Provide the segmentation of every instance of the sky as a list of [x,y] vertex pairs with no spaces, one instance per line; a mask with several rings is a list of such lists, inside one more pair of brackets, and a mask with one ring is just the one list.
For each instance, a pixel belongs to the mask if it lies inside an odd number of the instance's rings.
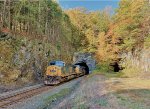
[[64,10],[78,7],[84,7],[88,10],[91,11],[102,10],[106,8],[107,6],[107,8],[111,8],[112,9],[111,12],[114,13],[115,8],[119,7],[118,6],[119,0],[57,0],[60,5]]

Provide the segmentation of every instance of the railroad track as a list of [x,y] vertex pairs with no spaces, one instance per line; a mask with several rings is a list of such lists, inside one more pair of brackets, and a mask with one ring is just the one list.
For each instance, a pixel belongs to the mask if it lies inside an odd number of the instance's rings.
[[[21,102],[26,99],[29,98],[30,98],[41,93],[50,89],[54,88],[56,86],[47,86],[43,84],[39,85],[35,87],[34,86],[32,87],[28,87],[27,89],[19,91],[14,91],[16,92],[9,94],[10,93],[3,94],[5,95],[0,94],[0,109],[3,108],[7,108],[7,107],[19,102]],[[73,78],[73,79],[60,83],[58,86],[63,84],[67,82],[68,83],[72,81],[70,80],[76,79],[78,78]],[[85,74],[84,77],[86,77]]]
[[23,90],[19,92],[16,92],[12,94],[10,94],[3,96],[0,97],[0,108],[5,108],[18,102],[20,102],[26,99],[39,94],[50,89],[51,88],[53,87],[51,86],[39,85],[38,87],[30,88],[32,89]]

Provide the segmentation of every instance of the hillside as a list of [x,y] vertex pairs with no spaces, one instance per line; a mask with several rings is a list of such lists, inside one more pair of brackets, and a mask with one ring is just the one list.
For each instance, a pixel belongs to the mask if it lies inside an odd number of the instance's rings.
[[1,21],[0,22],[0,58],[1,56],[0,65],[0,82],[3,83],[9,84],[14,82],[15,83],[19,81],[24,83],[29,82],[36,80],[42,80],[46,69],[47,63],[51,60],[56,60],[54,59],[63,60],[68,63],[72,62],[73,53],[80,48],[80,41],[81,37],[79,37],[78,32],[71,22],[67,14],[65,14],[57,3],[53,1],[27,1],[24,0],[20,1],[0,1],[0,9],[3,10],[0,14]]

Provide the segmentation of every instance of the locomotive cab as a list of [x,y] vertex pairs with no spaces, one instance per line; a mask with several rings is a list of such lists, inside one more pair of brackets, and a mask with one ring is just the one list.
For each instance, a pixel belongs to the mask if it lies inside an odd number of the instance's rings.
[[49,66],[54,65],[62,67],[65,66],[65,62],[61,61],[51,61],[50,63],[49,61]]
[[60,76],[61,74],[61,70],[63,66],[64,68],[65,64],[63,61],[51,61],[48,66],[46,71],[46,75],[49,76]]
[[61,61],[52,61],[50,62],[49,62],[46,72],[45,80],[44,83],[47,84],[58,84],[60,78],[62,74],[62,68],[65,67],[65,62]]

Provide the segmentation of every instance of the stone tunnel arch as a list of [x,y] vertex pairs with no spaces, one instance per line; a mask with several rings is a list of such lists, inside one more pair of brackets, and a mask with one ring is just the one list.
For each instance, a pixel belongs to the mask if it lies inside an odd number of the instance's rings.
[[89,68],[87,64],[85,64],[87,63],[82,61],[77,63],[73,64],[76,65],[77,65],[85,67],[86,74],[89,74]]

